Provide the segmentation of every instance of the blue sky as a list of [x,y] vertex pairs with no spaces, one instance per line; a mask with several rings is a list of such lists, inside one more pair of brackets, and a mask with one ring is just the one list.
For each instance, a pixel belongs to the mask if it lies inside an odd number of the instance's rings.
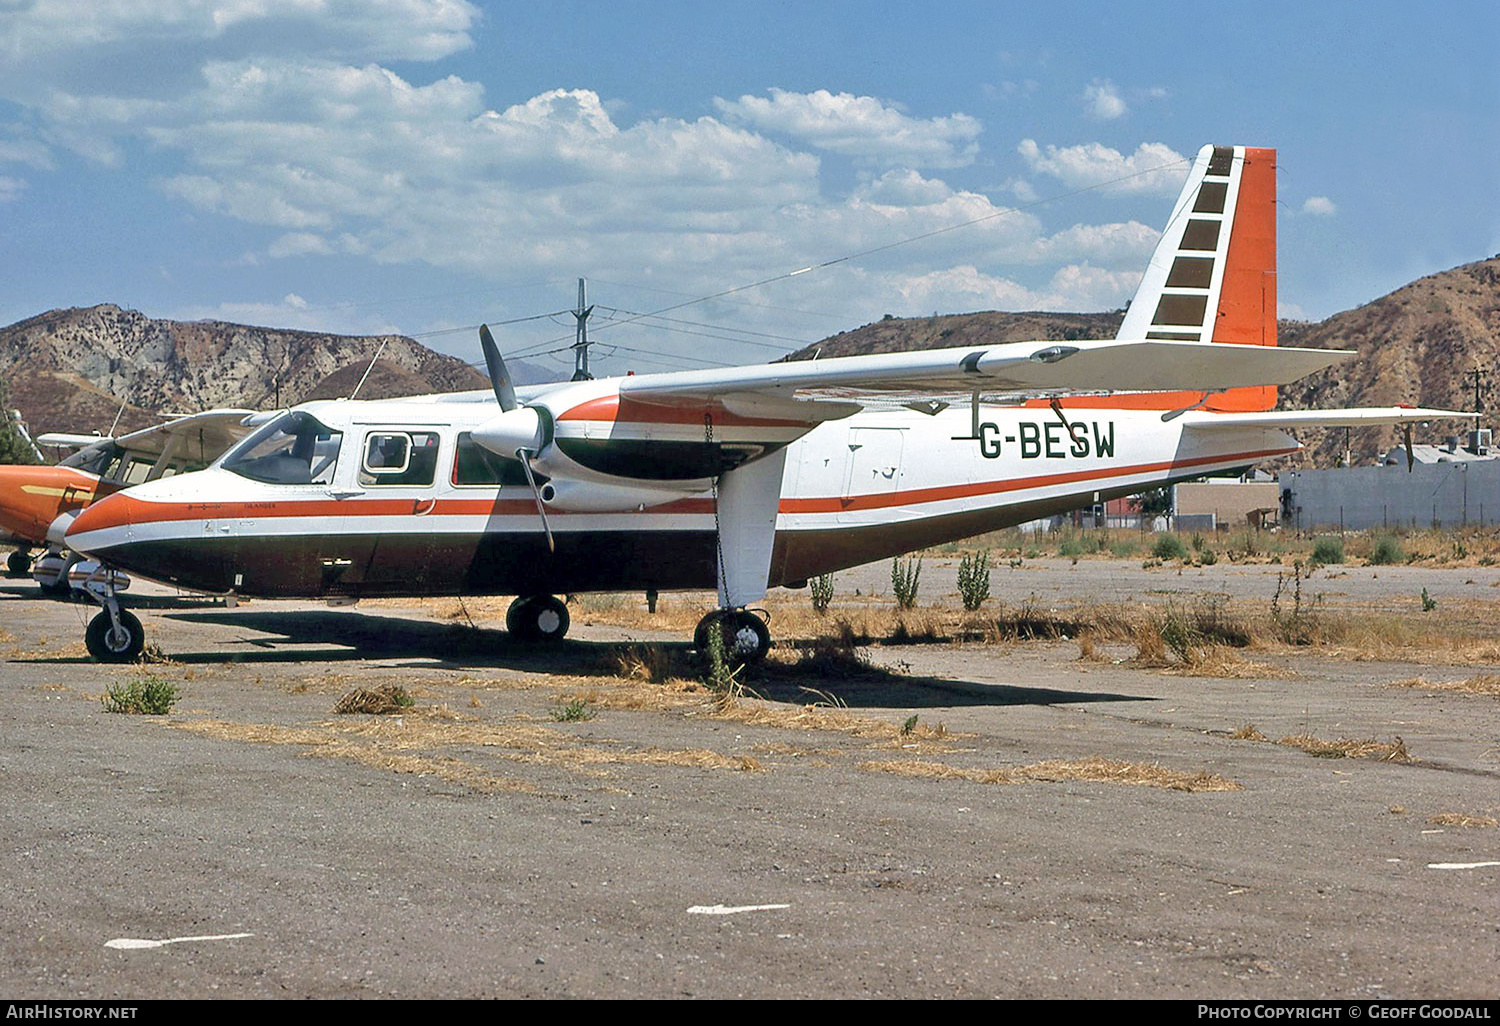
[[[1102,310],[1129,299],[1192,155],[1205,142],[1277,147],[1282,314],[1316,319],[1364,303],[1414,278],[1500,252],[1500,6],[1492,3],[1027,4],[985,3],[476,3],[436,0],[0,0],[0,324],[56,307],[113,302],[164,318],[207,318],[342,332],[400,331],[473,360],[473,326],[547,315],[573,306],[578,276],[588,277],[604,373],[755,361],[884,316],[994,309]],[[504,323],[496,332],[507,353],[546,353],[571,340],[571,317]],[[616,322],[827,261],[837,264],[627,324]],[[893,248],[880,248],[979,218],[980,223]]]

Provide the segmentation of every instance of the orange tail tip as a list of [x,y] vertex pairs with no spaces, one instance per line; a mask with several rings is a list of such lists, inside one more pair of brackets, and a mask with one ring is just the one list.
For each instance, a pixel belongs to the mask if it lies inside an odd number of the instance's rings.
[[[1275,149],[1205,146],[1198,154],[1164,232],[1116,338],[1125,339],[1167,339],[1239,344],[1275,345],[1277,339],[1275,180]],[[1231,389],[1209,397],[1204,409],[1242,412],[1270,410],[1277,400],[1274,385]],[[1196,404],[1202,395],[1191,393],[1160,393],[1141,401],[1145,408],[1174,409]]]

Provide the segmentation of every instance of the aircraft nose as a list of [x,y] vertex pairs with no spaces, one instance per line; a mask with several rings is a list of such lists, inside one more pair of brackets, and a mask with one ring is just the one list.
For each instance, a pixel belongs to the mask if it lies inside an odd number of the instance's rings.
[[67,547],[80,552],[93,552],[131,541],[132,511],[132,498],[122,493],[104,498],[81,510],[66,529],[64,537]]

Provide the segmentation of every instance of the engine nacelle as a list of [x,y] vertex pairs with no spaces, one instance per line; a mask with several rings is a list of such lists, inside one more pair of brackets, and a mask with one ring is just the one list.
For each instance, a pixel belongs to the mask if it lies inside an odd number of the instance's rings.
[[701,494],[702,490],[665,487],[624,486],[593,481],[553,480],[542,486],[540,490],[543,502],[548,508],[572,512],[624,512],[649,508]]
[[518,449],[536,454],[552,440],[552,416],[542,407],[519,407],[499,414],[472,430],[472,438],[476,443],[497,454],[507,458],[514,458]]

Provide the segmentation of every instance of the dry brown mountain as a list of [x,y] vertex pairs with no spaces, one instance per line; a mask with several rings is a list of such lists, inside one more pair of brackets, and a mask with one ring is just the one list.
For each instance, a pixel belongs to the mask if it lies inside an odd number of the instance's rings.
[[[1405,403],[1450,409],[1473,410],[1473,371],[1477,366],[1488,381],[1494,374],[1500,351],[1500,255],[1419,279],[1359,308],[1339,313],[1319,323],[1282,323],[1280,343],[1317,348],[1355,349],[1359,355],[1342,366],[1281,389],[1281,405],[1288,408]],[[1352,432],[1355,462],[1364,463],[1400,440],[1395,428],[1375,428]],[[1308,432],[1304,440],[1316,465],[1332,466],[1343,446],[1342,432]],[[1429,430],[1429,439],[1465,431],[1469,423],[1446,421]],[[1494,409],[1494,400],[1485,401],[1485,409]],[[1495,426],[1488,416],[1483,426]]]
[[487,387],[486,377],[459,359],[436,353],[403,336],[357,337],[247,326],[214,321],[185,322],[155,319],[112,305],[51,311],[0,329],[0,373],[5,377],[13,404],[21,410],[33,432],[108,430],[123,400],[128,400],[120,431],[150,425],[161,411],[195,411],[224,405],[259,409],[350,393],[383,342],[386,346],[359,395],[365,399]]
[[[1280,408],[1318,408],[1405,403],[1451,409],[1473,409],[1473,368],[1493,375],[1500,352],[1500,256],[1425,277],[1370,303],[1319,322],[1280,321],[1280,344],[1319,348],[1354,349],[1359,355],[1341,366],[1280,390]],[[1122,319],[1121,312],[1094,314],[986,312],[916,318],[886,318],[791,354],[793,359],[1045,339],[1054,341],[1113,337]],[[1307,447],[1302,463],[1332,466],[1344,449],[1343,431],[1302,431]],[[1396,428],[1372,428],[1354,432],[1351,439],[1355,461],[1364,464],[1399,441]],[[1467,422],[1446,421],[1428,430],[1429,440],[1467,430]],[[1492,382],[1497,387],[1486,408],[1500,404],[1500,380]]]

